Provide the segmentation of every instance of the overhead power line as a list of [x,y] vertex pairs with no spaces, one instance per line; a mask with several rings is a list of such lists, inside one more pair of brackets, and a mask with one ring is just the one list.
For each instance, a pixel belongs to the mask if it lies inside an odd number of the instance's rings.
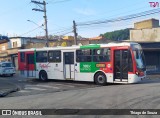
[[57,31],[59,32],[55,32],[52,34],[60,34],[65,32],[72,31],[72,29],[66,29],[68,30]]
[[94,25],[106,23],[115,22],[121,21],[128,20],[140,17],[147,16],[153,14],[159,13],[160,12],[160,8],[152,10],[151,10],[139,13],[125,16],[120,17],[116,18],[103,20],[95,21],[90,21],[79,23],[77,23],[77,26],[83,26]]
[[21,36],[28,34],[42,27],[43,26],[39,26],[29,31],[27,31],[27,32],[20,35]]
[[46,3],[48,3],[53,4],[66,2],[70,1],[72,0],[56,0],[58,1],[55,0],[51,0]]

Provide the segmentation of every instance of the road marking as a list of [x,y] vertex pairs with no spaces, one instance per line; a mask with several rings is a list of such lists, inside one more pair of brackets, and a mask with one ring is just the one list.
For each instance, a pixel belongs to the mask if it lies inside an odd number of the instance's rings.
[[38,87],[25,87],[25,90],[36,90],[43,91],[48,89],[36,88]]
[[76,86],[65,84],[54,84],[60,86],[61,86],[74,87]]
[[65,83],[65,86],[70,87],[74,87],[76,86],[70,85],[66,85]]
[[46,85],[37,85],[36,86],[41,87],[50,88],[59,89],[61,88],[57,87]]
[[29,92],[31,91],[23,90],[21,90],[19,91],[17,92]]

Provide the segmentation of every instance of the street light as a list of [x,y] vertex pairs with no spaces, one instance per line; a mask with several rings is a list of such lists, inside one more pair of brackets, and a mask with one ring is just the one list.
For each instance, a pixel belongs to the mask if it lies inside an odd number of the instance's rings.
[[[43,29],[42,26],[44,26],[44,24],[41,25],[41,26],[36,23],[35,22],[31,20],[26,20],[29,22],[31,22],[38,26],[46,32],[48,32],[47,31],[44,27]],[[46,46],[48,47],[48,34],[46,33]]]
[[44,27],[44,24],[42,24],[41,27],[40,26],[40,25],[38,25],[38,24],[31,20],[26,20],[29,22],[31,22],[40,27],[41,28],[44,30],[46,29],[42,28],[43,25]]

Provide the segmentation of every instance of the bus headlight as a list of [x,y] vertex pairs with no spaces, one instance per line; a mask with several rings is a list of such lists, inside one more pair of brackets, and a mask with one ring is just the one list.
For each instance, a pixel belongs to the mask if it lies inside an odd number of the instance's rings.
[[144,76],[145,75],[144,72],[137,70],[136,73],[137,76]]

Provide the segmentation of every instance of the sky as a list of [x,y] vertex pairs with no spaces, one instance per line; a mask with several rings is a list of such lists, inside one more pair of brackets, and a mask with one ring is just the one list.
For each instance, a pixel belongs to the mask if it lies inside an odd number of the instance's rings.
[[[47,13],[48,27],[48,31],[50,35],[73,35],[72,30],[73,32],[73,20],[75,20],[76,24],[91,21],[110,19],[142,12],[144,11],[156,9],[150,6],[149,2],[160,2],[159,0],[102,0],[46,0],[47,4]],[[0,14],[1,18],[0,19],[0,35],[7,35],[10,37],[15,36],[32,37],[37,36],[41,36],[45,35],[43,27],[36,28],[44,23],[43,15],[44,16],[43,12],[32,11],[33,8],[40,8],[31,2],[31,0],[1,0]],[[127,21],[116,22],[112,23],[108,23],[96,25],[86,26],[85,27],[77,26],[77,32],[79,36],[86,37],[94,37],[98,36],[103,33],[126,28],[131,28],[134,26],[134,22],[142,21],[143,20],[153,18],[159,19],[160,13],[152,15],[134,19]],[[44,0],[36,0],[42,2]],[[26,21],[28,20],[33,22]]]

